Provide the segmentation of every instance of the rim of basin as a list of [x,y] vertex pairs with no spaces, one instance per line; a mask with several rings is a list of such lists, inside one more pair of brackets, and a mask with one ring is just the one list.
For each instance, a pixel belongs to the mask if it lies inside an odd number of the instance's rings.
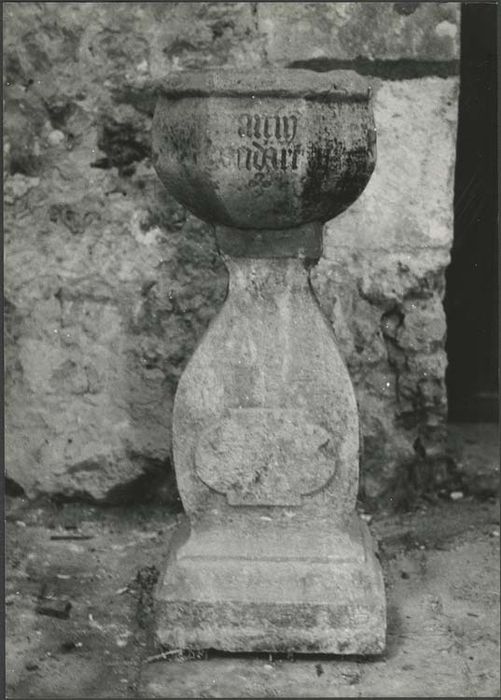
[[284,68],[280,69],[263,67],[247,71],[224,69],[213,69],[202,71],[183,71],[167,77],[155,85],[158,94],[173,99],[179,99],[185,97],[205,97],[298,98],[324,102],[329,101],[366,101],[370,99],[371,89],[366,80],[353,71],[337,70],[321,73],[304,69]]

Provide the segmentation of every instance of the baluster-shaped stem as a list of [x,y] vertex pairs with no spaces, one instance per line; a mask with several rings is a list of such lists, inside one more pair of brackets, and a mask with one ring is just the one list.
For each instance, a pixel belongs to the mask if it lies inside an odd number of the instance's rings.
[[352,74],[317,75],[301,71],[268,71],[259,81],[252,76],[226,73],[185,75],[162,87],[154,122],[154,153],[157,170],[171,193],[198,215],[215,225],[217,242],[229,270],[229,289],[226,301],[191,358],[180,381],[175,398],[173,436],[176,477],[188,520],[172,547],[166,571],[157,591],[158,636],[164,646],[244,650],[373,654],[384,650],[385,602],[381,570],[374,555],[367,527],[355,513],[359,450],[358,418],[354,391],[333,335],[310,288],[308,270],[322,254],[322,223],[350,205],[365,187],[375,163],[375,138],[368,89]]

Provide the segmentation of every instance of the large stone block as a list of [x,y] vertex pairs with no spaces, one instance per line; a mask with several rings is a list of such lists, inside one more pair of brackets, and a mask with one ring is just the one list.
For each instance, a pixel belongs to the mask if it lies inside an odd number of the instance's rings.
[[[128,192],[116,191],[118,179],[105,170],[93,170],[94,180],[79,176],[85,162],[85,153],[60,154],[59,168],[45,169],[43,179],[16,174],[8,179],[5,192],[7,337],[6,473],[32,496],[45,492],[84,496],[99,500],[114,498],[126,487],[145,474],[155,483],[169,471],[172,399],[179,373],[224,293],[225,278],[215,260],[214,246],[199,239],[200,224],[155,190],[152,171],[145,166],[130,178]],[[153,211],[161,206],[165,217],[162,229]],[[59,177],[62,168],[68,178]]]
[[105,101],[110,89],[138,76],[162,77],[172,71],[216,65],[258,66],[264,61],[264,38],[256,27],[256,9],[254,3],[198,2],[183,4],[147,2],[132,4],[120,1],[112,6],[106,3],[60,3],[4,3],[4,18],[9,30],[5,35],[7,52],[6,71],[8,80],[14,82],[32,79],[39,88],[56,95],[62,87],[50,79],[55,71],[64,81],[73,82],[73,92],[77,93],[85,83],[91,99],[98,96]]
[[374,80],[375,98],[375,119],[378,131],[378,158],[373,176],[358,202],[325,227],[324,258],[313,273],[313,285],[325,313],[331,320],[356,388],[364,439],[362,482],[366,496],[376,496],[389,487],[399,470],[419,459],[439,460],[444,458],[447,405],[445,379],[446,358],[445,351],[446,322],[442,302],[445,289],[445,270],[449,262],[453,231],[453,178],[454,174],[458,79],[428,78],[399,82]]
[[[384,81],[373,79],[378,156],[373,177],[357,202],[328,226],[324,250],[326,257],[336,258],[339,247],[348,247],[362,251],[370,249],[393,251],[407,248],[408,250],[440,247],[451,248],[453,232],[453,193],[459,80],[455,77],[446,78],[428,77],[407,81]],[[386,284],[382,278],[378,284]]]
[[336,259],[322,259],[312,275],[312,283],[323,310],[331,322],[355,386],[363,434],[361,482],[365,496],[376,497],[390,487],[397,473],[423,456],[434,459],[444,455],[445,443],[444,427],[447,409],[445,381],[446,358],[444,349],[445,317],[442,305],[444,270],[450,258],[446,248],[422,249],[413,255],[403,251],[363,250],[346,248],[338,248]]
[[258,24],[266,37],[266,48],[268,59],[274,63],[287,63],[303,60],[319,59],[356,60],[361,59],[398,61],[404,59],[432,61],[450,61],[459,58],[459,3],[381,2],[341,2],[275,3],[257,3]]
[[[453,71],[458,54],[458,4],[430,3],[307,3],[4,3],[5,102],[5,287],[7,302],[7,473],[32,495],[40,492],[108,498],[141,475],[168,470],[172,398],[182,369],[225,296],[226,275],[207,227],[175,204],[157,185],[150,163],[151,93],[130,86],[175,71],[221,65],[247,68],[321,58],[348,63],[361,56],[366,74],[377,62],[413,65],[411,73],[432,75],[441,61]],[[372,80],[378,133],[378,163],[372,181],[358,202],[326,229],[324,259],[314,273],[314,288],[340,339],[340,346],[352,372],[360,402],[366,449],[361,474],[375,493],[393,478],[405,460],[414,458],[417,435],[435,455],[445,412],[443,317],[441,300],[452,232],[452,189],[458,78],[429,77],[417,80]]]

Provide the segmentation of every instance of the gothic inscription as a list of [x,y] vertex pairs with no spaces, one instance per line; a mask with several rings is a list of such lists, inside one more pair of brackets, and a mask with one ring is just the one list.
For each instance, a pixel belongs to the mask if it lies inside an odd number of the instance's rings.
[[295,115],[287,116],[264,116],[258,115],[242,114],[239,119],[238,133],[240,137],[246,136],[250,138],[261,139],[269,139],[273,137],[278,140],[282,140],[288,143],[294,139],[297,129],[297,118]]
[[241,114],[238,120],[237,132],[243,143],[237,148],[237,167],[241,169],[262,171],[263,170],[297,170],[299,157],[301,152],[301,145],[294,143],[297,131],[298,119],[296,115],[274,115],[246,114]]

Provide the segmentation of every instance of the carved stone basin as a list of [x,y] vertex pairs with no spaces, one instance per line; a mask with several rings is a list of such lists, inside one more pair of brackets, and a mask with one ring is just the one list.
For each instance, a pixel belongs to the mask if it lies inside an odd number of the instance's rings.
[[173,540],[165,573],[156,591],[157,639],[165,647],[304,653],[375,654],[384,650],[386,619],[383,577],[366,526],[355,512],[360,444],[356,397],[332,331],[312,293],[308,271],[321,254],[322,224],[353,203],[365,187],[375,166],[375,134],[369,91],[360,77],[347,72],[317,74],[306,71],[265,69],[261,74],[228,72],[184,73],[161,84],[153,126],[153,150],[157,172],[170,193],[196,215],[214,225],[217,243],[230,273],[226,301],[196,349],[178,383],[173,413],[172,444],[178,488],[189,523]]
[[153,123],[153,158],[158,175],[174,197],[200,218],[210,223],[243,229],[286,229],[315,221],[324,222],[334,217],[355,201],[367,184],[375,165],[375,130],[370,104],[370,90],[358,75],[347,70],[321,74],[303,70],[273,69],[257,77],[252,72],[210,71],[203,73],[186,72],[164,81],[159,87],[159,97]]

